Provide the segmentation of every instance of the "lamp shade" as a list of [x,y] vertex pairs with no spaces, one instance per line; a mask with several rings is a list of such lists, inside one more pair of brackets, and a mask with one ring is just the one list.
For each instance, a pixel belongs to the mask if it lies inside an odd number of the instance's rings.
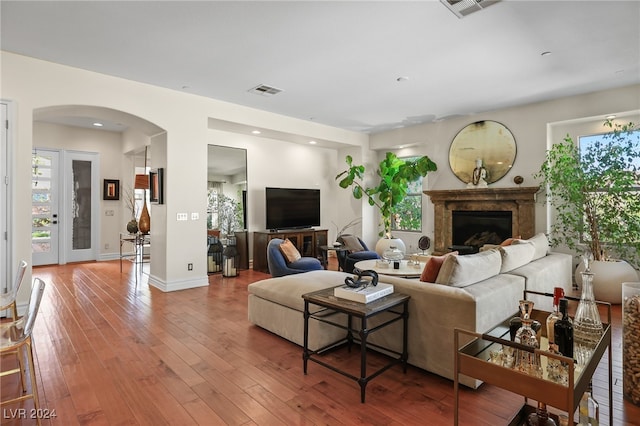
[[134,188],[137,189],[149,189],[149,176],[145,174],[136,174],[135,177]]

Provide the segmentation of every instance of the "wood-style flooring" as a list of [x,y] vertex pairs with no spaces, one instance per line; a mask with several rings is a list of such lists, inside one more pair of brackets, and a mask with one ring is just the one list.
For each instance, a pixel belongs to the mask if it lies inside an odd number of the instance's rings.
[[[33,276],[43,278],[47,286],[34,331],[36,367],[42,413],[52,417],[43,421],[44,425],[319,425],[453,425],[453,382],[410,366],[405,375],[398,365],[371,381],[367,387],[367,402],[361,405],[357,383],[311,362],[307,376],[302,373],[302,348],[247,322],[247,285],[269,275],[243,270],[236,279],[211,275],[209,287],[166,293],[149,286],[144,274],[136,281],[132,266],[128,262],[121,273],[118,261],[33,268]],[[504,425],[523,403],[523,398],[485,383],[478,390],[462,389],[461,425]],[[594,379],[595,397],[600,402],[601,425],[640,425],[640,408],[622,399],[620,306],[614,309],[614,420],[609,422],[608,415],[606,362],[601,363]],[[34,420],[16,418],[17,408],[25,408],[30,414],[31,402],[2,408],[2,425],[32,425]],[[344,349],[327,356],[338,365],[358,371],[359,356]],[[16,376],[2,379],[0,391],[3,399],[20,392]],[[369,357],[374,366],[386,360],[374,355]],[[13,362],[8,356],[2,362],[4,368]]]

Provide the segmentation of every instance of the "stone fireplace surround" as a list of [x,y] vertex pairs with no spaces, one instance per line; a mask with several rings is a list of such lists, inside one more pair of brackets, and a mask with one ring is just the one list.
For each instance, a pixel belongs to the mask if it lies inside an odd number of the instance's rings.
[[535,195],[540,187],[514,187],[512,188],[486,188],[451,190],[432,190],[424,191],[430,198],[434,206],[434,254],[439,255],[446,253],[452,244],[452,211],[512,211],[512,236],[519,236],[524,239],[532,237],[535,232]]

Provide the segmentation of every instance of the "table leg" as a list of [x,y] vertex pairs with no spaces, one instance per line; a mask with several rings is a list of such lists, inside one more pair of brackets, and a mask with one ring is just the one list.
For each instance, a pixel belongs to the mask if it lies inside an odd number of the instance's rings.
[[366,386],[368,382],[366,374],[366,359],[367,349],[366,345],[369,332],[367,328],[366,318],[362,317],[361,323],[362,321],[360,333],[361,345],[361,370],[360,379],[358,380],[361,390],[361,403],[365,403],[365,396]]
[[408,300],[403,303],[404,308],[402,318],[403,316],[403,348],[402,357],[403,371],[406,375],[407,370],[408,352],[408,315],[409,317],[408,310]]
[[308,329],[310,313],[309,312],[309,302],[305,300],[304,305],[304,321],[303,356],[303,371],[306,376],[307,372],[307,366],[309,357],[308,342]]

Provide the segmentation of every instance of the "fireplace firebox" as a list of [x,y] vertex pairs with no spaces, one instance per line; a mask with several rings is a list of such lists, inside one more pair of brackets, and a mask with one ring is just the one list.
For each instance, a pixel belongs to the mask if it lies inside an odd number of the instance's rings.
[[512,228],[512,211],[452,211],[452,250],[456,250],[465,254],[478,252],[480,248],[485,244],[499,244],[503,241],[511,236]]

